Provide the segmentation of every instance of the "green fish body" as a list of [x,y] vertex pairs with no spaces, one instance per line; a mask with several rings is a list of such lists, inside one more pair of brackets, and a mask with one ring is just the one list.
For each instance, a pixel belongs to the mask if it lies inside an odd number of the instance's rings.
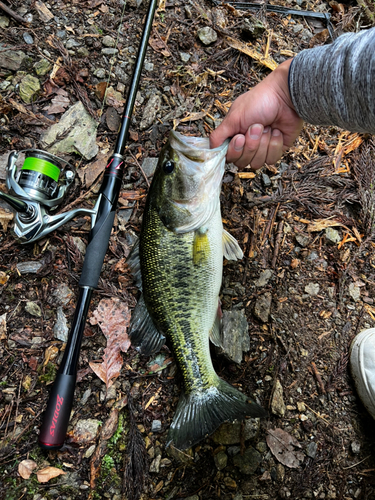
[[189,448],[213,432],[223,422],[251,416],[265,416],[266,412],[254,402],[249,402],[246,396],[218,377],[213,367],[209,347],[209,338],[218,346],[220,341],[219,294],[222,280],[223,256],[235,260],[242,257],[242,253],[235,239],[222,228],[219,197],[227,144],[213,150],[208,149],[208,140],[182,136],[172,131],[169,140],[161,155],[148,196],[143,219],[139,245],[132,254],[129,262],[138,277],[143,293],[133,314],[129,337],[142,353],[151,354],[161,348],[167,336],[183,376],[184,388],[166,441],[179,449]]

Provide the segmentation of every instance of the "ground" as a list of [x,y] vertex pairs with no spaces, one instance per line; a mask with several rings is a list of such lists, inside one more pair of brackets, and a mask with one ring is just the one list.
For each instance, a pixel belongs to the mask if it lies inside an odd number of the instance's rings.
[[[331,42],[325,21],[258,11],[239,11],[231,7],[215,8],[210,2],[181,4],[174,0],[159,3],[135,107],[126,154],[126,169],[118,211],[98,287],[91,303],[79,363],[79,375],[67,441],[62,450],[45,453],[37,444],[42,415],[65,345],[63,341],[64,321],[72,323],[90,218],[79,216],[35,244],[21,245],[13,239],[5,202],[1,204],[0,307],[0,492],[3,499],[120,499],[124,487],[128,498],[159,499],[316,499],[375,499],[374,423],[357,397],[348,366],[350,344],[357,332],[375,325],[374,293],[375,279],[373,212],[375,204],[371,166],[375,156],[371,137],[349,133],[333,127],[319,128],[307,124],[295,145],[275,167],[265,167],[255,175],[248,169],[241,173],[230,164],[224,178],[221,201],[224,227],[236,237],[245,254],[241,263],[225,262],[221,299],[223,311],[243,311],[249,326],[250,346],[239,365],[212,350],[214,365],[220,376],[254,398],[269,411],[268,419],[224,428],[183,455],[165,448],[166,433],[173,417],[181,388],[179,374],[167,348],[151,359],[139,355],[132,347],[124,349],[122,370],[109,389],[91,370],[88,362],[101,361],[107,341],[93,316],[99,304],[125,305],[132,311],[139,293],[125,261],[139,229],[153,164],[171,128],[189,135],[208,135],[224,116],[234,98],[264,78],[273,66],[307,48]],[[0,175],[4,184],[6,155],[13,149],[45,148],[44,134],[79,99],[99,126],[95,143],[85,150],[85,159],[72,150],[67,158],[77,167],[78,177],[59,210],[94,206],[101,173],[114,141],[147,6],[90,0],[79,3],[14,1],[8,5],[29,24],[3,13],[0,51],[11,50],[12,67],[1,58]],[[277,3],[285,7],[331,13],[335,35],[369,26],[373,16],[371,2],[322,3],[293,0]],[[200,28],[212,27],[218,37],[206,45],[197,37]],[[274,434],[284,445],[282,455],[275,451]],[[65,473],[45,482],[40,472],[48,473]],[[112,89],[103,103],[107,78]],[[285,439],[294,439],[286,456]],[[99,146],[99,163],[95,163],[95,144]],[[24,473],[25,460],[35,470]],[[60,316],[60,334],[55,327]]]

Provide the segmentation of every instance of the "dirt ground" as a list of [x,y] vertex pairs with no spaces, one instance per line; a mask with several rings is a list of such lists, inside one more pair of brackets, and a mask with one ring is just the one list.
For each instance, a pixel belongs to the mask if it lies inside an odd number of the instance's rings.
[[[125,485],[127,499],[138,497],[128,489],[133,480],[143,499],[237,500],[312,499],[366,500],[375,499],[374,423],[357,397],[348,368],[349,343],[361,329],[375,326],[375,288],[373,163],[375,151],[371,138],[333,128],[306,126],[296,144],[275,167],[265,167],[255,175],[229,165],[223,181],[222,214],[225,228],[238,239],[245,256],[240,263],[225,262],[221,299],[223,311],[243,311],[249,326],[250,346],[239,365],[212,350],[215,367],[220,376],[254,398],[270,412],[263,421],[227,426],[183,455],[165,448],[166,435],[179,398],[181,380],[167,347],[150,360],[131,348],[124,353],[122,371],[109,389],[88,366],[90,361],[100,361],[107,341],[97,323],[87,322],[79,364],[79,374],[68,437],[62,450],[46,453],[37,446],[43,410],[66,344],[56,337],[56,323],[62,314],[69,326],[74,313],[90,218],[80,216],[35,244],[20,245],[13,238],[5,204],[1,201],[0,310],[0,494],[2,499],[120,499]],[[132,310],[139,294],[125,261],[139,228],[152,169],[147,168],[158,155],[171,127],[187,135],[208,135],[224,116],[234,98],[264,78],[273,66],[305,49],[332,41],[324,20],[266,12],[265,8],[253,12],[192,1],[185,4],[172,0],[161,3],[156,15],[131,127],[122,195],[98,289],[94,294],[88,317],[92,318],[100,301],[118,299]],[[123,105],[122,95],[127,89],[147,6],[96,0],[45,3],[15,0],[7,5],[30,23],[25,25],[4,12],[0,50],[22,51],[26,56],[16,70],[1,66],[0,101],[0,181],[4,190],[6,156],[12,149],[43,148],[41,137],[79,99],[98,122],[96,143],[106,159],[113,146]],[[335,35],[370,26],[371,4],[311,2],[288,0],[277,4],[289,8],[331,13]],[[67,155],[79,174],[60,211],[81,206],[93,208],[105,160],[87,160],[72,152]],[[41,84],[29,103],[21,97],[22,80],[29,74]],[[218,37],[207,46],[198,38],[198,31],[207,26],[215,30]],[[278,454],[271,438],[290,439],[289,453]],[[129,467],[130,439],[140,439],[133,450],[133,476],[123,474]],[[50,467],[65,472],[45,482],[40,473]],[[103,103],[106,80],[112,88],[112,97]],[[35,62],[46,60],[46,72],[36,72]],[[32,469],[28,475],[22,469],[25,459]],[[134,403],[126,405],[129,389]],[[142,445],[147,450],[143,467]],[[146,107],[157,96],[151,110]],[[104,427],[113,429],[106,437]]]

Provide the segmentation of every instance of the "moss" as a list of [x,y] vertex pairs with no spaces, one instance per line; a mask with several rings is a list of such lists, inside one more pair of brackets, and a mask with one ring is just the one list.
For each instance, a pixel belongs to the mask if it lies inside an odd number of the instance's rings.
[[39,382],[44,383],[53,382],[55,379],[57,368],[53,363],[49,362],[45,367],[39,370],[44,372],[38,377]]

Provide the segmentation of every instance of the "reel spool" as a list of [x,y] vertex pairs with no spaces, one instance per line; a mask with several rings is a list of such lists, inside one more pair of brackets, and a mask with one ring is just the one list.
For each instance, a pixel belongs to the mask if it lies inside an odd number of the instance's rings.
[[61,163],[55,160],[54,156],[44,152],[42,153],[38,151],[27,151],[25,160],[19,174],[18,183],[29,196],[31,199],[39,201],[42,203],[46,200],[50,200],[55,198],[58,191],[58,183],[62,167]]
[[66,161],[50,153],[34,149],[23,150],[25,154],[25,159],[21,169],[17,172],[16,162],[18,158],[19,152],[13,152],[9,157],[7,171],[7,187],[16,195],[26,200],[38,202],[52,209],[62,202],[68,188],[73,181],[75,176],[74,168]]

